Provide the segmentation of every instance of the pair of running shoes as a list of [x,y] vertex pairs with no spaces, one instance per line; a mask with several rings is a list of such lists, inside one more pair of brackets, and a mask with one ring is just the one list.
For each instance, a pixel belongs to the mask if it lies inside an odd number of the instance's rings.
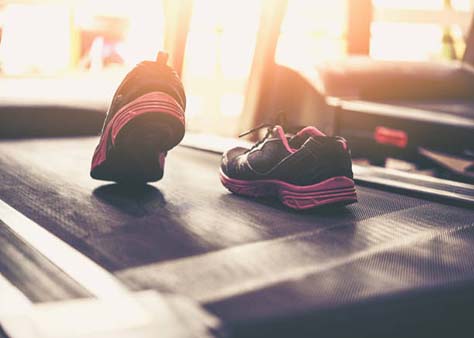
[[[163,177],[166,153],[181,142],[185,132],[185,118],[186,98],[183,86],[177,74],[167,63],[168,55],[160,52],[156,61],[143,61],[128,73],[116,91],[106,116],[99,143],[94,152],[91,169],[91,178],[122,183],[145,183],[159,180]],[[344,205],[356,202],[357,198],[353,178],[351,157],[347,143],[343,138],[327,136],[314,127],[310,126],[304,128],[294,135],[286,135],[281,125],[267,126],[266,136],[250,148],[237,147],[229,150],[223,154],[220,170],[220,180],[227,189],[236,194],[254,197],[276,197],[285,205],[293,209],[303,210],[330,204]]]

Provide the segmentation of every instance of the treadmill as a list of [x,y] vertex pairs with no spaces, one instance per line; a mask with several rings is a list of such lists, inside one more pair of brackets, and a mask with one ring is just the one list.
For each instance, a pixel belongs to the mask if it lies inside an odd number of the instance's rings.
[[332,115],[334,122],[334,133],[345,137],[351,142],[354,157],[367,158],[372,164],[383,166],[389,157],[402,159],[417,164],[420,168],[437,167],[438,176],[470,183],[474,183],[474,21],[465,43],[466,49],[462,61],[437,62],[382,61],[360,56],[354,56],[344,60],[328,62],[310,70],[306,69],[297,70],[323,97],[326,103],[323,113]]
[[[17,106],[0,107],[0,180],[0,337],[398,337],[472,337],[472,309],[474,295],[474,185],[371,167],[354,167],[359,203],[344,207],[327,207],[304,212],[295,212],[270,199],[251,199],[231,194],[220,184],[218,170],[222,152],[236,141],[188,133],[182,144],[169,153],[164,180],[138,188],[92,180],[89,176],[89,166],[103,114],[102,108],[85,107],[82,115],[79,101],[69,105]],[[48,115],[71,127],[68,135],[62,135],[48,124]],[[7,132],[15,128],[15,139]],[[72,116],[76,119],[74,124],[68,124]]]
[[[423,159],[433,161],[449,170],[452,175],[448,177],[470,182],[474,180],[473,166],[474,116],[474,68],[467,64],[458,62],[447,63],[378,61],[365,58],[354,57],[343,62],[322,66],[318,74],[325,87],[327,107],[334,114],[336,132],[351,141],[355,157],[367,157],[375,164],[383,165],[386,158],[391,157],[399,158],[423,165]],[[465,165],[458,166],[449,164],[456,161],[465,161]]]

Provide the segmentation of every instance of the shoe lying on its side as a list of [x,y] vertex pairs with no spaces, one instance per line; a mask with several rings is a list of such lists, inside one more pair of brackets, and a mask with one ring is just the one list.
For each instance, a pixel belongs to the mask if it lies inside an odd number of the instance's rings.
[[328,137],[314,127],[306,127],[292,137],[287,137],[280,126],[269,127],[266,137],[249,149],[238,147],[224,153],[221,168],[221,181],[226,188],[232,192],[237,194],[255,197],[272,196],[278,197],[282,203],[291,208],[301,210],[331,204],[348,204],[357,202],[357,198],[353,179],[352,166],[350,154],[346,141],[339,137]]
[[91,177],[102,180],[133,183],[141,183],[160,180],[163,175],[165,158],[168,151],[178,144],[183,139],[185,128],[185,119],[184,115],[186,99],[182,83],[174,70],[166,65],[167,59],[167,54],[159,53],[156,61],[146,61],[142,62],[129,72],[116,91],[106,117],[102,131],[99,144],[94,152],[91,169]]

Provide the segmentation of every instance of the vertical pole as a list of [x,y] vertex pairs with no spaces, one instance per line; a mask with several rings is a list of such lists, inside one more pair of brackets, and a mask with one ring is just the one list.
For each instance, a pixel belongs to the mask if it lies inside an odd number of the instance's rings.
[[193,0],[163,0],[165,23],[164,44],[164,48],[169,54],[170,63],[179,75],[181,75],[183,66],[186,45],[192,12],[193,4]]
[[463,61],[473,66],[474,66],[474,13],[473,16],[470,29],[469,28],[469,33],[466,39],[466,49],[464,54]]
[[348,2],[347,46],[347,54],[352,55],[369,55],[370,49],[370,30],[373,17],[373,8],[371,0],[347,0]]
[[81,45],[81,37],[79,32],[76,26],[75,15],[75,11],[76,7],[70,4],[69,11],[69,20],[70,42],[70,51],[69,70],[72,70],[76,68],[79,62],[80,57]]
[[281,27],[288,0],[263,0],[259,27],[250,75],[248,79],[244,105],[240,126],[241,131],[249,129],[255,126],[258,121],[258,109],[261,102],[261,95],[267,79],[274,64],[274,58]]
[[[448,24],[443,27],[442,45],[441,52],[441,56],[449,60],[456,60],[457,56],[453,38],[451,25]],[[453,11],[452,3],[451,0],[444,0],[444,8],[443,10],[446,15]]]

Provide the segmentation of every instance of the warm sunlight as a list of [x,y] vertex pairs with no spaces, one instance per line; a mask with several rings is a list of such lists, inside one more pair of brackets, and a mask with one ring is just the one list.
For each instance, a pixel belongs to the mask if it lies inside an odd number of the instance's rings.
[[6,7],[3,12],[3,25],[2,43],[0,47],[0,61],[3,72],[10,74],[36,73],[43,74],[52,74],[66,70],[69,65],[71,55],[70,14],[68,7],[63,5],[30,5],[14,4]]
[[346,10],[346,1],[342,0],[328,1],[320,0],[316,1],[296,0],[290,0],[284,20],[282,24],[281,33],[275,58],[277,63],[284,64],[289,66],[298,67],[309,64],[313,65],[321,61],[331,59],[342,57],[345,53],[345,48],[344,37],[346,28],[345,25],[347,19]]
[[118,17],[123,19],[126,24],[114,26],[116,30],[122,29],[122,38],[115,44],[116,51],[120,56],[125,64],[130,66],[135,64],[144,59],[152,59],[156,56],[156,51],[163,48],[164,18],[162,1],[155,1],[137,0],[131,5],[130,1],[124,0],[114,1],[108,0],[99,2],[93,1],[78,2],[75,6],[77,23],[80,28],[93,29],[101,24],[96,21],[101,18],[114,17]]
[[[449,36],[453,41],[453,47],[458,55],[462,55],[464,40],[470,21],[470,12],[474,2],[470,0],[455,0],[448,2],[441,0],[423,0],[419,1],[403,0],[373,0],[374,18],[371,29],[370,56],[377,59],[404,60],[421,60],[451,58],[451,54],[446,51],[447,46],[443,45],[443,37]],[[287,12],[283,23],[276,56],[276,62],[298,69],[325,61],[346,57],[347,19],[347,0],[338,0],[329,2],[321,1],[289,0]],[[444,9],[460,11],[463,20],[457,24],[442,26],[436,19],[442,19],[442,15],[435,16]],[[401,14],[409,14],[412,21],[406,22],[393,20]],[[433,22],[427,22],[426,13],[433,17]],[[400,10],[413,12],[398,12]]]
[[[164,14],[162,1],[129,0],[79,1],[42,1],[41,2],[9,1],[0,6],[0,23],[2,30],[2,43],[0,47],[0,62],[4,74],[54,74],[73,69],[78,65],[93,69],[99,69],[111,62],[131,66],[140,60],[153,58],[156,51],[164,46]],[[374,18],[371,30],[370,54],[373,58],[414,60],[441,59],[451,55],[442,41],[453,40],[454,55],[462,54],[463,44],[473,0],[418,0],[373,0]],[[188,39],[184,73],[187,82],[192,82],[194,78],[208,77],[241,83],[224,85],[233,87],[228,94],[235,98],[250,70],[260,19],[261,1],[239,1],[195,0]],[[289,0],[282,25],[275,58],[278,63],[291,66],[313,65],[322,61],[340,58],[346,56],[347,34],[347,0],[323,1]],[[445,20],[441,14],[443,10],[459,12],[454,18],[462,20],[457,24],[441,24],[427,21],[427,17],[439,18],[443,21],[450,20],[448,13]],[[396,21],[403,12],[408,15],[407,22]],[[270,5],[266,10],[275,10]]]
[[[237,133],[248,89],[248,78],[252,71],[256,47],[265,45],[267,39],[276,41],[271,57],[279,64],[298,70],[311,69],[325,61],[346,58],[348,54],[350,34],[348,26],[350,9],[348,0],[287,0],[287,7],[283,6],[284,1],[260,0],[195,0],[181,3],[191,6],[189,27],[181,46],[183,56],[181,74],[184,83],[188,90],[188,127],[197,130],[214,129],[221,133],[232,135]],[[166,19],[165,10],[169,0],[108,0],[98,1],[54,0],[48,1],[8,1],[0,5],[0,27],[2,35],[0,47],[0,71],[3,76],[53,76],[86,75],[103,76],[105,70],[112,78],[144,59],[151,60],[165,45],[165,30],[173,31]],[[445,60],[462,58],[465,48],[465,38],[469,27],[474,0],[373,0],[373,14],[368,22],[366,41],[368,55],[374,59],[393,60]],[[281,11],[282,19],[270,36],[260,35],[264,16]],[[219,127],[223,122],[226,126],[225,130]]]
[[190,108],[190,124],[197,129],[209,127],[222,115],[232,119],[226,127],[230,130],[236,130],[237,126],[235,118],[240,115],[244,102],[244,93],[255,47],[261,7],[261,1],[247,0],[238,2],[230,0],[223,1],[209,0],[195,0],[188,38],[183,73],[183,81],[191,93],[188,97]]
[[51,74],[63,72],[75,66],[73,62],[78,49],[83,51],[81,64],[89,64],[92,69],[103,68],[104,57],[115,52],[124,64],[131,66],[143,59],[154,59],[157,50],[163,48],[163,38],[164,24],[163,7],[161,1],[134,1],[133,5],[127,0],[109,1],[80,1],[56,2],[30,5],[13,3],[4,7],[1,24],[3,29],[2,44],[0,50],[0,60],[3,72],[11,75],[28,73]]

